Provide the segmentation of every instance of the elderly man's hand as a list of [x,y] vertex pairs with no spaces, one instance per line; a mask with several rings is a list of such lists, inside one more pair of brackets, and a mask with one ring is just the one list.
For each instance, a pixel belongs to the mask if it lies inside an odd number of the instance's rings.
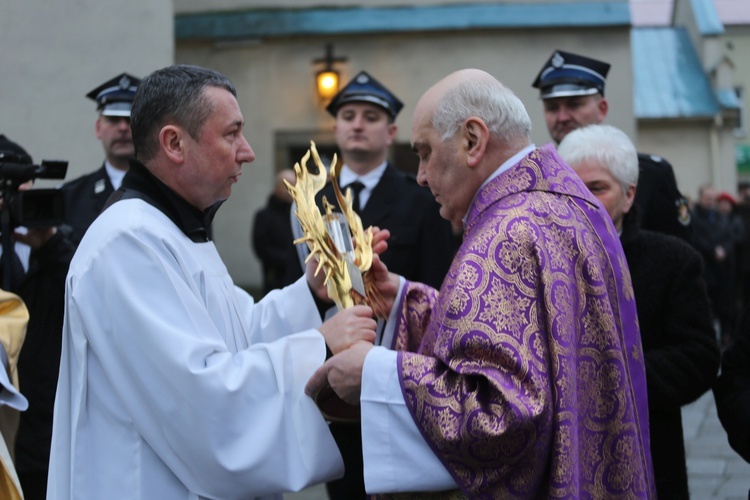
[[373,313],[370,307],[362,305],[358,305],[337,312],[335,315],[321,325],[319,329],[325,339],[326,343],[331,351],[336,354],[348,348],[358,341],[362,340],[372,344],[375,339],[375,330],[377,326],[376,322],[372,317]]
[[305,391],[307,395],[313,396],[328,383],[331,387],[342,400],[353,405],[360,405],[361,382],[363,366],[367,353],[374,347],[370,342],[359,341],[350,348],[332,357],[312,375],[306,386]]
[[372,266],[365,277],[366,281],[374,286],[379,294],[378,303],[373,306],[379,314],[383,314],[386,318],[389,315],[395,301],[400,285],[400,280],[397,274],[389,272],[384,263],[380,259],[378,254],[373,256]]

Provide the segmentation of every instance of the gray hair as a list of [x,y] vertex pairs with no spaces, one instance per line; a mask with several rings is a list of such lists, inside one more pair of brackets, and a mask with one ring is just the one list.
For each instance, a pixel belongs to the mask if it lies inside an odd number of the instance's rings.
[[639,172],[637,152],[632,142],[625,133],[613,126],[596,124],[580,128],[569,133],[558,146],[558,153],[566,162],[572,165],[585,161],[594,161],[606,168],[620,184],[625,193],[630,185],[637,185]]
[[530,140],[531,128],[531,121],[523,104],[511,90],[499,82],[493,79],[476,79],[462,82],[447,91],[435,109],[432,119],[432,125],[443,141],[447,140],[455,135],[464,121],[471,116],[480,118],[487,126],[492,135],[504,142],[509,142],[522,138]]
[[204,89],[208,87],[224,88],[236,97],[236,89],[226,76],[212,70],[192,65],[173,65],[151,73],[141,82],[135,94],[130,120],[133,140],[137,159],[142,162],[152,159],[158,150],[158,133],[165,124],[173,123],[185,129],[193,139],[197,139],[201,128],[212,111],[212,103],[204,93]]

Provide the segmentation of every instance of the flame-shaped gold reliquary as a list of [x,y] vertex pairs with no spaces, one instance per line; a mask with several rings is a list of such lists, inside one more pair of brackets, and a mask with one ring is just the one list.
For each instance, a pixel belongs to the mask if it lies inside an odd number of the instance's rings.
[[[293,186],[285,180],[285,184],[296,205],[295,214],[305,235],[295,240],[295,244],[306,243],[310,251],[305,263],[314,257],[318,262],[315,274],[324,271],[328,295],[341,310],[359,304],[370,305],[377,317],[384,317],[380,297],[369,274],[373,259],[373,232],[371,227],[364,231],[359,215],[352,209],[352,191],[348,189],[345,196],[338,185],[338,162],[334,155],[329,173],[319,156],[315,144],[312,140],[311,147],[294,167],[296,181]],[[316,196],[326,184],[329,179],[332,184],[336,199],[342,212],[334,212],[334,206],[323,196],[323,214],[316,204]],[[318,173],[312,173],[306,164],[311,156]]]

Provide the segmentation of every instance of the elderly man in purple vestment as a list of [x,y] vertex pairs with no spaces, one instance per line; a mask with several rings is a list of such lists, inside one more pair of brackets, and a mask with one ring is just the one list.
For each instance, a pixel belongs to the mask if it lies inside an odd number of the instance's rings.
[[327,382],[348,402],[361,404],[366,489],[371,493],[440,491],[439,498],[651,498],[655,496],[650,455],[644,366],[629,272],[617,234],[606,211],[551,146],[536,148],[530,141],[531,121],[521,101],[508,89],[484,71],[469,69],[451,74],[429,89],[416,105],[412,125],[412,146],[420,158],[418,181],[431,188],[445,218],[464,226],[465,237],[439,292],[422,284],[403,281],[375,260],[379,288],[391,308],[388,324],[392,350],[361,342],[329,359],[311,378],[306,389],[311,394]]

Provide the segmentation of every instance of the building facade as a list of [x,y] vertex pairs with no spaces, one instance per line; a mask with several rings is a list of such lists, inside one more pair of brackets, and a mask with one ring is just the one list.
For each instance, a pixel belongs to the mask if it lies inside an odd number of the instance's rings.
[[[722,107],[721,95],[713,92],[715,112],[689,116],[645,116],[639,107],[640,86],[637,40],[644,38],[631,27],[631,5],[625,0],[586,2],[571,0],[411,0],[312,1],[308,0],[179,0],[159,2],[136,0],[125,4],[111,0],[44,0],[29,2],[0,1],[0,39],[13,50],[4,59],[0,93],[3,104],[0,132],[25,146],[35,158],[70,160],[68,180],[99,167],[104,156],[94,134],[95,104],[83,96],[97,84],[123,71],[139,76],[174,62],[202,65],[225,73],[235,83],[246,122],[246,135],[256,154],[255,163],[245,166],[241,180],[215,220],[215,242],[237,284],[253,289],[260,285],[260,265],[250,249],[249,235],[254,213],[264,204],[278,170],[293,166],[313,139],[325,152],[334,152],[333,122],[316,93],[315,78],[330,44],[335,59],[342,84],[364,69],[387,85],[406,104],[398,119],[397,143],[392,151],[395,162],[407,171],[415,166],[409,149],[410,119],[418,97],[432,84],[454,70],[469,67],[484,69],[512,88],[527,106],[533,122],[533,140],[539,145],[549,142],[538,92],[530,85],[554,49],[584,54],[611,63],[606,92],[611,107],[606,121],[630,134],[641,150],[666,157],[673,163],[682,192],[691,196],[702,182],[710,180],[723,189],[731,189],[736,181],[735,141],[742,142],[740,119]],[[722,77],[708,66],[713,53],[723,76],[729,67],[737,74],[748,71],[737,56],[748,43],[742,27],[731,27],[702,46],[699,26],[691,20],[699,0],[677,0],[689,6],[673,10],[671,27],[676,40],[687,33],[705,81],[712,91]],[[653,99],[665,102],[651,83],[646,85]]]
[[315,91],[315,76],[321,65],[313,62],[323,57],[328,43],[333,47],[334,57],[346,57],[346,61],[335,64],[343,84],[363,69],[369,72],[396,94],[406,105],[397,120],[397,144],[393,151],[401,168],[414,158],[409,151],[411,113],[420,95],[440,78],[460,68],[473,67],[488,71],[515,91],[527,106],[533,121],[533,140],[540,145],[550,141],[544,122],[541,102],[531,84],[554,49],[583,53],[612,63],[606,94],[611,106],[609,121],[632,135],[636,134],[632,103],[632,75],[629,10],[626,2],[581,3],[577,2],[411,2],[407,8],[397,1],[361,2],[326,2],[334,7],[313,7],[309,1],[233,1],[221,2],[176,1],[176,62],[206,65],[227,74],[237,87],[240,105],[246,119],[246,135],[257,155],[254,163],[245,167],[242,178],[214,222],[217,245],[238,283],[255,285],[261,272],[249,249],[247,237],[253,214],[265,201],[277,169],[293,166],[312,138],[319,145],[333,146],[332,121]]

